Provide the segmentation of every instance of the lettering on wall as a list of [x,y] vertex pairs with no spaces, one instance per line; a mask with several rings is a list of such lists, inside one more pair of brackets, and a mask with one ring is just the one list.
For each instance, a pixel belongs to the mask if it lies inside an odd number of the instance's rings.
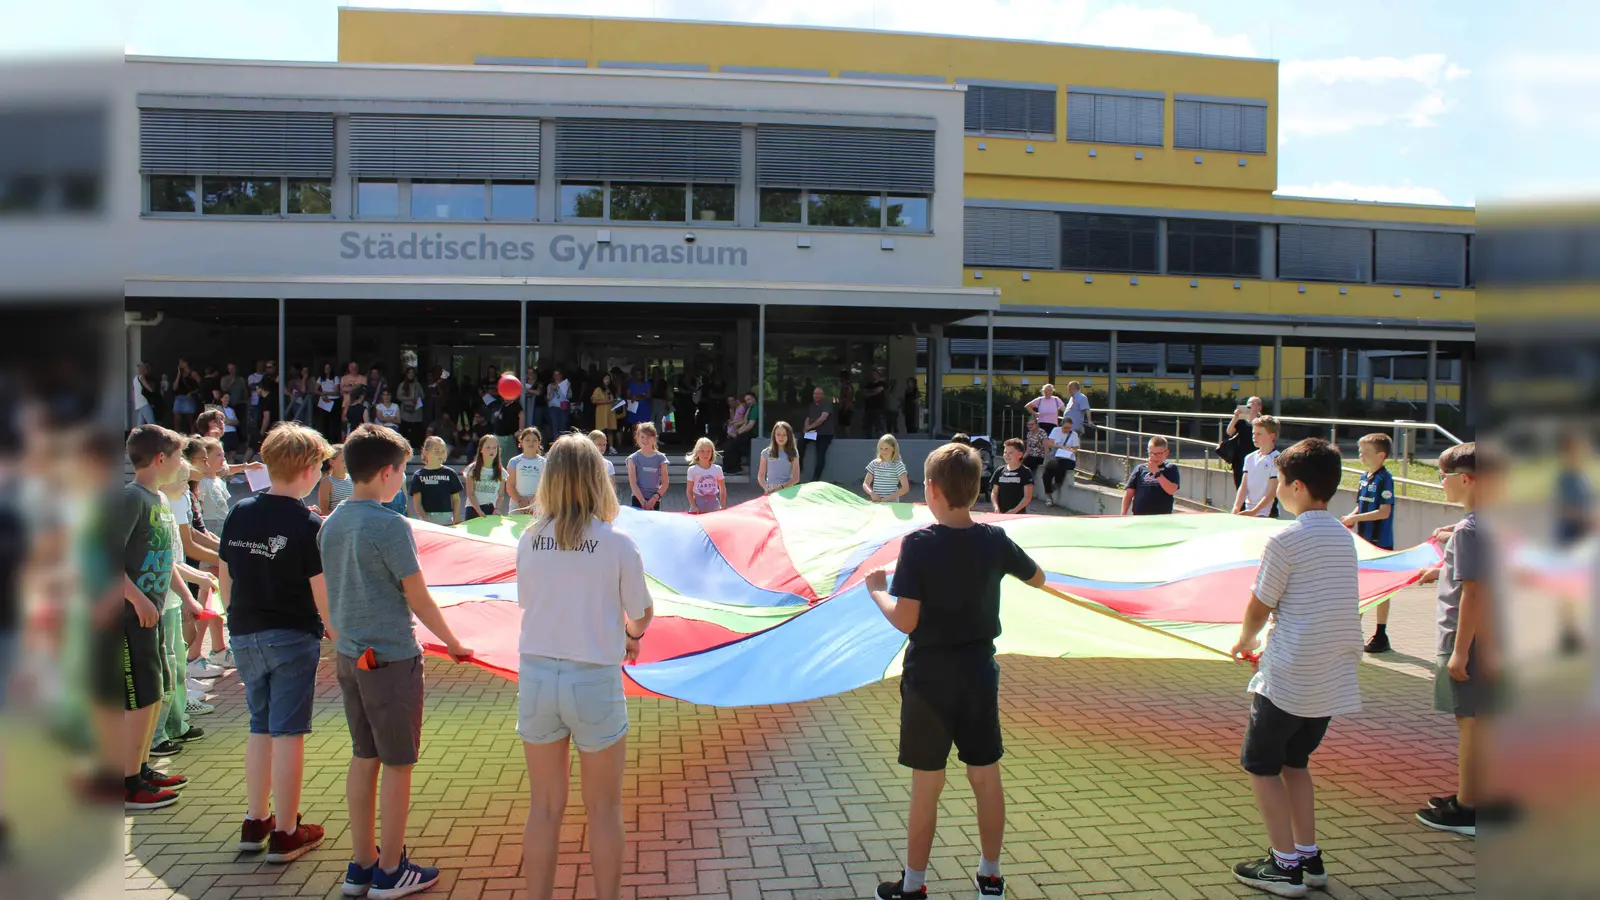
[[412,260],[478,263],[532,261],[544,254],[553,262],[581,271],[642,266],[741,268],[750,265],[747,248],[690,243],[601,242],[580,239],[573,234],[556,234],[543,249],[534,241],[505,239],[480,232],[473,238],[447,238],[443,232],[372,232],[345,231],[339,236],[340,258],[347,260]]

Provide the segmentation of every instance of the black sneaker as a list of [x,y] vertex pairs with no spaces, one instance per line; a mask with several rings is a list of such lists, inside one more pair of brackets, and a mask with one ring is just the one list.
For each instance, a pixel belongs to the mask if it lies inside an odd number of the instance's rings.
[[1452,797],[1443,805],[1420,810],[1416,814],[1417,820],[1431,829],[1476,837],[1476,811],[1462,806]]
[[1236,880],[1245,885],[1282,897],[1297,898],[1305,896],[1307,891],[1301,868],[1286,869],[1280,866],[1270,851],[1266,857],[1236,865],[1233,870]]
[[1371,638],[1364,647],[1365,652],[1371,654],[1382,653],[1391,651],[1391,646],[1387,635],[1383,633],[1378,633]]
[[978,898],[1005,897],[1004,877],[999,876],[985,876],[974,874],[974,881]]
[[183,734],[173,739],[180,744],[199,741],[204,739],[205,735],[205,730],[197,726],[192,726]]
[[1300,867],[1305,885],[1309,888],[1326,889],[1328,880],[1320,848],[1317,853],[1309,857],[1302,854],[1300,858]]
[[183,748],[178,742],[169,739],[160,743],[150,750],[150,756],[155,757],[163,757],[174,756],[182,752]]
[[1447,796],[1430,797],[1428,802],[1429,808],[1435,809],[1442,808],[1456,801],[1456,795],[1452,794]]
[[903,878],[895,881],[881,883],[876,892],[875,897],[879,900],[926,900],[928,895],[926,885],[914,891],[907,892],[903,888]]

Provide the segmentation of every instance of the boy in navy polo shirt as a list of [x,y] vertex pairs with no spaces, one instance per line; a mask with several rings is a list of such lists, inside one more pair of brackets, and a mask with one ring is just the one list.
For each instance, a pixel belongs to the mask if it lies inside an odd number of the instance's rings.
[[[1341,522],[1364,540],[1384,550],[1394,550],[1394,521],[1395,499],[1393,477],[1385,466],[1392,451],[1392,440],[1387,434],[1373,433],[1361,438],[1358,443],[1360,459],[1366,471],[1359,480],[1356,510],[1342,518]],[[1386,630],[1390,602],[1385,600],[1376,607],[1376,633],[1365,646],[1366,653],[1386,652],[1391,649]]]

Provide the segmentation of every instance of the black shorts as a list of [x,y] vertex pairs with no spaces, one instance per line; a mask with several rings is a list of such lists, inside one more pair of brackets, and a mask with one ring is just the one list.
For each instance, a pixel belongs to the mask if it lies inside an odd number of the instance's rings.
[[[482,516],[491,516],[495,514],[495,509],[493,503],[480,503],[479,507],[482,511]],[[464,521],[468,521],[480,517],[480,514],[469,506],[464,508]]]
[[999,668],[993,657],[986,654],[981,660],[966,664],[924,666],[933,675],[904,677],[901,682],[902,705],[899,764],[915,770],[940,771],[945,770],[952,743],[958,752],[958,760],[969,766],[987,766],[998,762],[1004,754],[998,707]]
[[94,698],[100,705],[131,711],[145,708],[161,700],[163,696],[163,671],[159,625],[146,628],[140,626],[131,604],[124,601],[123,613],[111,627],[98,630],[93,665]]
[[1272,777],[1281,774],[1282,768],[1306,769],[1309,765],[1310,756],[1320,745],[1332,717],[1304,718],[1285,713],[1263,695],[1255,694],[1241,753],[1241,766],[1252,775]]

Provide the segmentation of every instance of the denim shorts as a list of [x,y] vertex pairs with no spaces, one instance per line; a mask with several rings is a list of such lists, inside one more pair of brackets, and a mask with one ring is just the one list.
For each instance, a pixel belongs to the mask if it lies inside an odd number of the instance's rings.
[[606,749],[627,733],[629,723],[620,665],[599,665],[523,654],[519,660],[517,733],[526,743],[543,744],[570,737],[580,751],[593,753]]
[[231,637],[237,670],[244,685],[249,716],[249,733],[278,737],[308,734],[311,730],[312,712],[321,642],[319,637],[294,629],[271,629]]

